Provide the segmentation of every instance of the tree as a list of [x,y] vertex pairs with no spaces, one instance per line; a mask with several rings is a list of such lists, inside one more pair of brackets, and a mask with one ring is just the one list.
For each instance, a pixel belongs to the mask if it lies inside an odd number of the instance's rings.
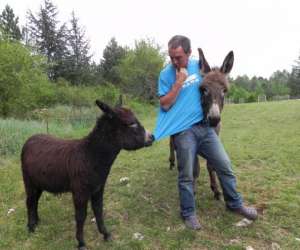
[[234,103],[239,103],[242,99],[245,102],[247,102],[250,95],[250,92],[249,92],[244,88],[233,83],[231,87],[230,85],[230,89],[228,94],[228,98],[232,99]]
[[90,46],[88,41],[85,37],[85,30],[79,26],[79,19],[77,19],[73,10],[70,22],[71,23],[71,27],[68,33],[68,44],[69,48],[68,63],[68,70],[67,74],[65,78],[73,84],[78,85],[83,84],[88,81],[90,68],[90,63],[91,55],[89,55]]
[[18,25],[19,19],[18,17],[15,17],[13,10],[9,5],[6,5],[5,8],[0,16],[0,26],[3,31],[10,39],[17,40],[21,40],[22,37],[20,29]]
[[300,57],[299,55],[298,60],[294,61],[296,62],[296,65],[293,66],[291,75],[290,76],[288,81],[288,85],[290,89],[290,93],[292,96],[299,97],[300,95]]
[[234,82],[237,85],[235,86],[241,87],[248,91],[249,89],[250,91],[250,80],[248,76],[246,75],[242,75],[244,76],[237,76]]
[[157,80],[159,73],[162,68],[165,61],[165,57],[164,54],[160,53],[160,46],[156,44],[152,41],[148,39],[149,40],[144,40],[136,41],[134,49],[129,51],[125,57],[121,61],[118,67],[118,71],[120,75],[121,79],[121,87],[124,91],[133,95],[150,101],[156,99],[157,87]]
[[106,80],[114,84],[118,84],[120,81],[120,77],[117,70],[117,67],[121,60],[125,57],[127,49],[120,46],[119,46],[115,38],[113,36],[106,47],[103,52],[103,58],[100,63],[100,71],[101,71],[104,78]]
[[281,83],[285,85],[286,85],[290,76],[290,74],[287,70],[283,70],[283,71],[278,70],[274,72],[271,76],[269,80],[273,82],[276,82]]
[[55,65],[58,62],[60,65],[64,60],[64,56],[67,50],[66,45],[66,29],[65,24],[58,28],[57,27],[58,22],[57,19],[57,9],[50,0],[44,0],[44,6],[41,6],[40,9],[36,17],[30,10],[28,14],[29,23],[27,28],[30,36],[30,39],[37,48],[39,52],[46,56],[48,65],[49,63],[48,75],[50,79],[56,79],[62,74]]
[[288,83],[290,76],[289,72],[285,70],[281,71],[278,70],[273,73],[269,79],[271,85],[272,91],[272,95],[275,96],[275,95],[279,96],[288,95],[290,92],[290,88],[288,87]]
[[50,69],[52,73],[52,75],[51,79],[56,80],[60,77],[64,77],[65,78],[68,73],[68,61],[70,53],[70,52],[67,45],[68,44],[67,29],[65,24],[58,29],[56,36],[56,40],[55,51],[53,55],[53,61],[50,65]]
[[0,111],[0,115],[5,117],[13,114],[16,115],[24,115],[25,112],[36,108],[51,105],[54,99],[54,90],[47,80],[47,76],[44,72],[44,58],[39,56],[33,55],[31,51],[18,42],[11,42],[0,38]]

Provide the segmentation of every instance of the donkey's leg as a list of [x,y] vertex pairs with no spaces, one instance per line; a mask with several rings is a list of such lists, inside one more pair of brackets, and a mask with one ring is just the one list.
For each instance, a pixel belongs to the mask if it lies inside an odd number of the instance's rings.
[[74,191],[73,194],[73,199],[75,210],[76,230],[76,238],[78,242],[78,249],[82,250],[86,250],[86,246],[84,240],[83,228],[87,213],[87,209],[88,199],[89,197],[87,193],[78,192]]
[[103,213],[103,199],[104,185],[102,186],[100,190],[92,195],[91,200],[92,208],[95,216],[98,229],[101,234],[103,234],[105,240],[111,240],[111,236],[109,232],[107,230],[104,224]]
[[174,139],[172,135],[169,140],[169,146],[170,152],[169,159],[170,165],[170,169],[171,171],[174,167],[175,165],[175,150]]
[[37,225],[39,221],[38,212],[38,202],[42,192],[40,189],[35,188],[31,185],[32,186],[27,185],[26,187],[26,191],[27,195],[26,202],[27,209],[28,223],[27,225],[29,232],[34,232],[35,228]]
[[220,199],[221,192],[218,189],[217,178],[216,173],[211,165],[207,162],[207,169],[209,174],[210,180],[210,187],[214,194],[214,198],[217,200],[221,200]]
[[193,169],[193,179],[194,177],[193,184],[193,188],[194,194],[196,194],[197,186],[197,180],[200,175],[200,162],[198,156],[196,156],[196,157]]
[[[216,172],[215,172],[213,167],[208,161],[207,163],[207,168],[209,173],[210,179],[210,184],[211,190],[212,190],[214,194],[214,198],[217,200],[220,200],[221,193],[218,189],[217,179]],[[214,129],[217,135],[219,136],[220,131],[221,127],[221,122],[219,122],[215,128],[214,126]]]

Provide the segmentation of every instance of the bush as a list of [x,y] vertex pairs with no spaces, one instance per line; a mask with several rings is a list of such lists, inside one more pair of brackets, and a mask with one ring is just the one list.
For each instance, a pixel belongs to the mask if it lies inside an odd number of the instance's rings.
[[160,47],[150,40],[143,40],[136,42],[135,49],[129,51],[124,58],[123,58],[118,66],[116,66],[120,76],[122,84],[121,85],[122,89],[124,92],[143,99],[149,101],[156,100],[157,86],[157,80],[159,73],[163,66],[165,58],[163,54],[160,51]]
[[112,105],[116,103],[120,94],[120,91],[110,83],[106,83],[105,85],[97,86],[70,86],[67,82],[62,79],[60,79],[55,90],[55,103],[60,104],[69,105],[78,107],[85,106],[93,106],[96,99],[100,99],[105,102]]
[[9,115],[21,116],[29,110],[39,107],[49,106],[54,103],[54,89],[50,82],[48,81],[47,76],[44,72],[45,66],[44,60],[42,57],[33,55],[27,48],[18,42],[11,42],[1,39],[0,44],[0,115],[6,117]]

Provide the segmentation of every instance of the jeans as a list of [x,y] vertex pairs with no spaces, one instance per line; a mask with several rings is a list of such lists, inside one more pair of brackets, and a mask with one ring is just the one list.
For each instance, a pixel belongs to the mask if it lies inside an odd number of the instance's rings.
[[174,143],[175,143],[179,174],[178,177],[178,185],[180,200],[181,216],[185,218],[195,214],[195,202],[193,188],[193,183],[194,179],[193,174],[193,169],[198,155],[200,155],[206,159],[214,168],[216,172],[220,182],[226,206],[233,209],[241,207],[243,203],[241,195],[236,190],[236,179],[231,167],[231,162],[219,138],[212,127],[210,127],[205,123],[198,123],[190,128],[174,136]]

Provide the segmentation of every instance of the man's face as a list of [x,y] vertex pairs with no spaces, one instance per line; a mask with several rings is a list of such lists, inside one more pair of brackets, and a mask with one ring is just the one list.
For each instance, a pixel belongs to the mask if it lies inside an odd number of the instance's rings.
[[190,52],[186,54],[181,46],[174,49],[172,48],[169,49],[169,55],[172,63],[175,68],[179,70],[181,68],[186,68],[188,63],[188,59],[191,53],[192,52]]

